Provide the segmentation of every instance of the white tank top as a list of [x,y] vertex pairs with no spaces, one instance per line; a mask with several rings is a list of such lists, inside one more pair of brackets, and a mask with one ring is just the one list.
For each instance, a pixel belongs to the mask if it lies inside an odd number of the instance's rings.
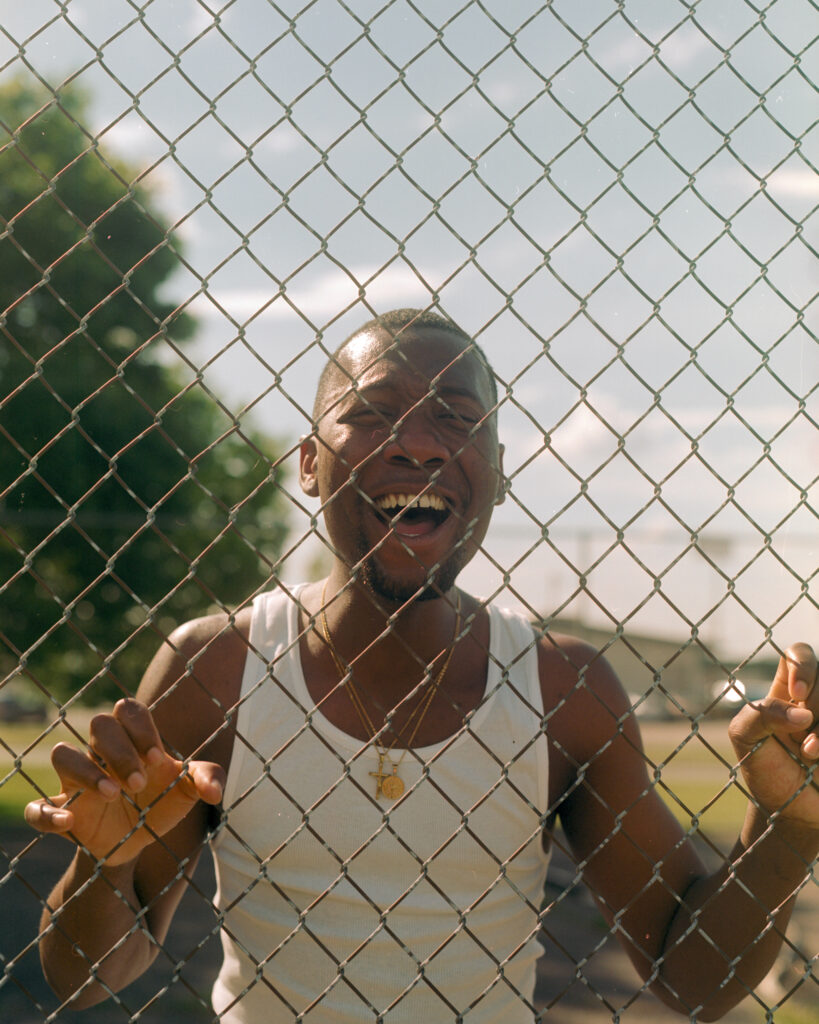
[[389,1024],[450,1024],[462,1017],[470,1024],[531,1024],[540,907],[548,859],[540,841],[548,804],[548,760],[533,630],[521,617],[490,607],[490,665],[485,696],[460,733],[441,744],[407,751],[399,770],[407,791],[398,801],[375,800],[376,750],[336,728],[313,706],[299,660],[298,589],[294,598],[279,590],[259,596],[254,605],[234,746],[224,797],[225,819],[213,842],[224,961],[213,991],[213,1006],[224,1024],[357,1024],[381,1020]]

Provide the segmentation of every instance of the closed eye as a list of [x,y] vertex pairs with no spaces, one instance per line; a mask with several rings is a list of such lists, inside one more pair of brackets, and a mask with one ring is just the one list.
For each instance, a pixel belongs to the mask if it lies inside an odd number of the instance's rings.
[[470,428],[476,425],[481,421],[481,417],[470,410],[469,411],[452,407],[448,404],[442,401],[441,406],[437,414],[439,419],[452,421]]
[[376,422],[379,424],[391,424],[395,422],[396,416],[395,411],[387,408],[367,403],[367,404],[353,409],[338,420],[342,423],[360,421],[369,422]]

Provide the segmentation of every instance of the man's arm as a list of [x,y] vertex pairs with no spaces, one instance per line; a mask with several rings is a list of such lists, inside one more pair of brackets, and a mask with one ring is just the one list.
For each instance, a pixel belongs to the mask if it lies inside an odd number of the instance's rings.
[[78,849],[68,869],[52,891],[40,921],[40,956],[47,981],[62,1000],[71,1000],[72,1010],[97,1004],[141,975],[153,961],[184,891],[185,882],[195,867],[205,832],[204,815],[195,808],[180,826],[131,860],[112,866]]
[[26,808],[26,818],[37,830],[65,835],[77,844],[76,856],[50,896],[41,921],[40,951],[45,975],[56,992],[75,1008],[93,1005],[138,977],[153,961],[196,864],[208,829],[209,807],[220,802],[232,739],[224,714],[236,701],[244,658],[246,632],[227,625],[225,617],[215,617],[183,626],[163,645],[146,672],[135,701],[120,701],[110,714],[94,717],[87,752],[60,743],[51,756],[61,784],[61,794],[52,801],[36,801]]
[[[796,893],[819,849],[819,793],[805,782],[805,764],[813,762],[812,746],[803,743],[816,711],[788,704],[788,678],[798,694],[797,680],[816,675],[815,657],[802,653],[798,668],[781,669],[765,706],[747,707],[730,730],[735,743],[744,743],[746,781],[754,797],[743,833],[725,867],[708,876],[692,844],[652,786],[647,774],[638,727],[615,673],[591,649],[571,641],[563,650],[574,667],[563,669],[563,682],[548,729],[561,793],[567,794],[558,808],[563,826],[584,878],[640,974],[666,1004],[686,1014],[698,1009],[698,1020],[718,1019],[758,984],[774,962]],[[554,676],[557,654],[547,651],[541,660]],[[799,799],[790,799],[802,787]]]
[[692,886],[668,931],[664,977],[671,985],[712,949],[723,951],[722,973],[728,978],[720,994],[706,1001],[722,1014],[762,981],[778,952],[797,894],[819,852],[819,789],[812,780],[819,754],[819,738],[816,733],[819,702],[816,655],[807,644],[797,644],[782,657],[767,699],[748,705],[733,719],[729,731],[751,799],[742,831],[725,868]]

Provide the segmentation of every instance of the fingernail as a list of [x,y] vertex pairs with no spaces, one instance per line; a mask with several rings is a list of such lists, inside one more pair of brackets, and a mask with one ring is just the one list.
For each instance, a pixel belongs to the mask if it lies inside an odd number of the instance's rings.
[[51,818],[53,824],[59,827],[65,826],[69,820],[69,814],[64,811],[56,811],[52,813]]
[[812,724],[813,718],[812,714],[808,708],[794,705],[788,705],[785,710],[787,720],[793,725],[807,729]]
[[796,680],[793,685],[792,694],[793,699],[797,701],[803,701],[807,699],[809,691],[808,685],[803,680]]
[[135,771],[127,778],[127,785],[130,790],[137,792],[145,788],[146,782],[145,776],[141,772]]
[[119,794],[119,788],[111,779],[104,778],[98,782],[97,787],[99,792],[105,797],[111,800]]
[[805,740],[802,746],[803,753],[808,757],[812,759],[816,759],[819,758],[819,738],[814,734],[810,734]]
[[163,760],[164,754],[157,745],[149,749],[145,757],[146,764],[150,766],[158,765]]

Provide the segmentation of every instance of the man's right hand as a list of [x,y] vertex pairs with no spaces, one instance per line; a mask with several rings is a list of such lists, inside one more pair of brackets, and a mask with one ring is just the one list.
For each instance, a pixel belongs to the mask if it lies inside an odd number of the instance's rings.
[[165,752],[151,713],[145,705],[129,698],[117,702],[111,714],[97,715],[91,722],[88,752],[62,742],[52,751],[52,763],[58,775],[62,790],[57,797],[30,802],[24,811],[27,822],[39,831],[66,835],[92,856],[112,867],[134,860],[143,849],[176,826],[200,800],[215,805],[221,801],[226,774],[218,764],[204,761],[180,762]]

